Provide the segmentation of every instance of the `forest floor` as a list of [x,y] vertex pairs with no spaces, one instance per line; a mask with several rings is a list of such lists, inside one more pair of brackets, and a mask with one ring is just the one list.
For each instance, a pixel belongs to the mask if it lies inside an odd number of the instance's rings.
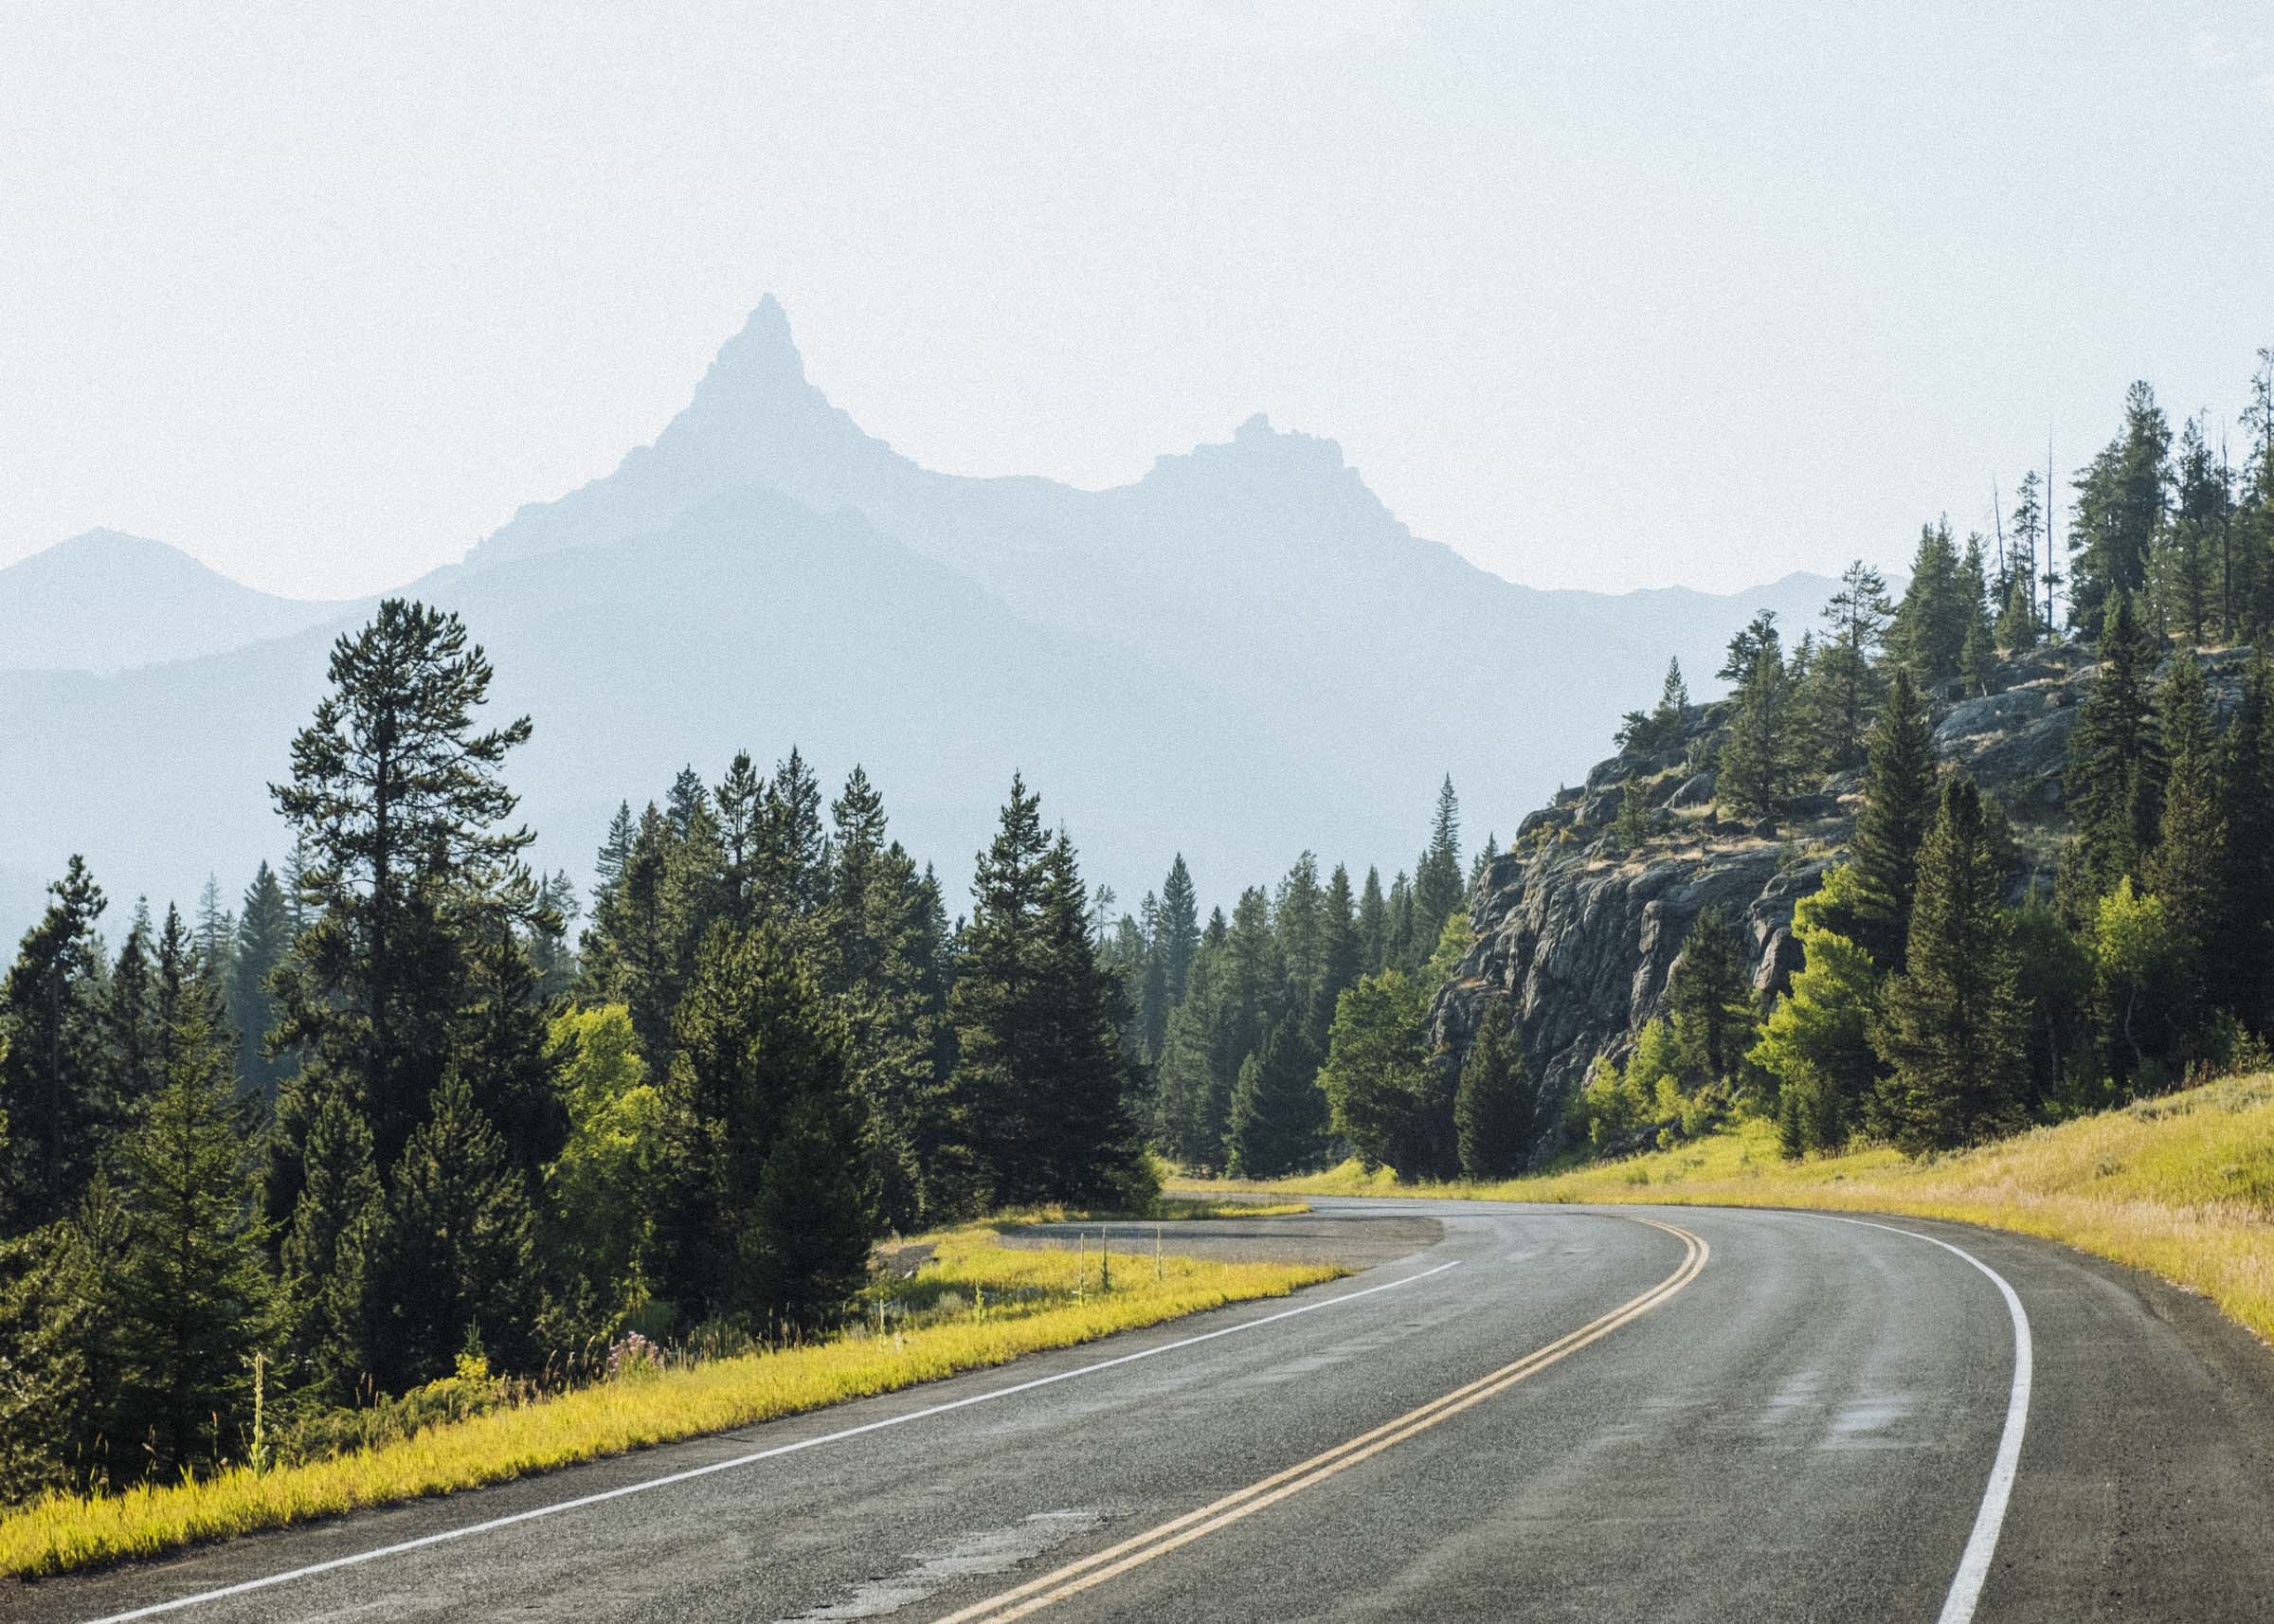
[[[1104,1270],[1095,1253],[1005,1245],[1005,1232],[1060,1217],[1054,1213],[1003,1218],[927,1236],[884,1252],[862,1322],[825,1341],[698,1361],[671,1355],[626,1360],[619,1376],[566,1392],[519,1395],[482,1412],[439,1422],[398,1441],[263,1471],[234,1466],[202,1479],[138,1487],[100,1497],[54,1496],[0,1515],[0,1575],[38,1576],[161,1553],[191,1543],[488,1484],[866,1397],[1254,1298],[1275,1296],[1348,1272],[1333,1261],[1228,1259],[1160,1254]],[[1168,1208],[1177,1218],[1215,1216],[1217,1201]],[[1256,1206],[1236,1200],[1220,1205],[1253,1218]]]
[[1896,1214],[1964,1221],[2050,1239],[2157,1275],[2207,1297],[2263,1340],[2274,1344],[2274,1074],[2223,1080],[2030,1132],[1970,1150],[1913,1160],[1886,1147],[1786,1161],[1772,1124],[1754,1118],[1663,1150],[1616,1161],[1578,1164],[1501,1182],[1400,1185],[1384,1169],[1369,1174],[1353,1162],[1310,1177],[1258,1182],[1177,1179],[1177,1192],[1196,1197],[1237,1194],[1449,1198],[1539,1202],[1687,1204],[1823,1209]]

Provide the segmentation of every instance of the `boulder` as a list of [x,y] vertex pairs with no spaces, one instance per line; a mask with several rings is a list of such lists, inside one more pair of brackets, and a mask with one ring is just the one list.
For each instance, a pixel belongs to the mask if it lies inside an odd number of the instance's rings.
[[1686,780],[1673,791],[1665,803],[1668,808],[1675,809],[1706,804],[1713,799],[1717,779],[1716,773],[1709,770],[1697,773]]

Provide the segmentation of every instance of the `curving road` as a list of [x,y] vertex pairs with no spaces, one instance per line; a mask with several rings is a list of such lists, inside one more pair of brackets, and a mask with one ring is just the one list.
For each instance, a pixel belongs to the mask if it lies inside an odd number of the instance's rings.
[[2193,1296],[2054,1246],[1959,1226],[1772,1212],[1344,1201],[1304,1218],[1215,1226],[1180,1243],[1309,1248],[1388,1261],[1293,1300],[1247,1306],[885,1398],[527,1482],[0,1594],[0,1619],[152,1617],[212,1624],[287,1619],[997,1621],[1400,1619],[1810,1620],[2262,1621],[2274,1615],[2274,1355]]

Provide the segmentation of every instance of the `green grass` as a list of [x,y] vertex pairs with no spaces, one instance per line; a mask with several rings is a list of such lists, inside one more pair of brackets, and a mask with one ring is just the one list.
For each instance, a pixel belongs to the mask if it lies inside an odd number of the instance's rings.
[[657,1369],[427,1429],[407,1439],[260,1474],[236,1467],[197,1481],[143,1487],[98,1498],[53,1496],[0,1516],[0,1573],[27,1577],[52,1574],[370,1507],[492,1484],[595,1458],[824,1407],[1244,1300],[1279,1295],[1344,1272],[1329,1265],[1222,1262],[1174,1256],[1117,1259],[1110,1290],[1099,1290],[1097,1257],[1087,1253],[1002,1247],[992,1227],[975,1225],[929,1237],[933,1252],[912,1275],[887,1286],[887,1329],[865,1326],[816,1344]]
[[1886,1147],[1786,1163],[1770,1124],[1751,1120],[1668,1150],[1491,1184],[1403,1185],[1348,1164],[1313,1177],[1257,1185],[1180,1182],[1189,1192],[1400,1195],[1543,1201],[1766,1206],[1884,1212],[1967,1221],[2055,1240],[2157,1274],[2203,1294],[2261,1338],[2274,1343],[2274,1075],[2221,1081],[2024,1134],[1965,1152],[1914,1162]]

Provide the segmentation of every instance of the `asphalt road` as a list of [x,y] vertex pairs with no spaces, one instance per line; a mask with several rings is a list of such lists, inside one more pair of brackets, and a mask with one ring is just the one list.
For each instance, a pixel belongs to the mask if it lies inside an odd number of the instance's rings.
[[2047,1244],[1960,1227],[1890,1218],[1888,1228],[1798,1213],[1345,1202],[1300,1220],[1379,1252],[1420,1249],[1292,1300],[1243,1307],[881,1398],[484,1491],[209,1548],[169,1562],[0,1591],[0,1619],[69,1620],[145,1614],[204,1624],[284,1619],[577,1620],[2154,1620],[2175,1624],[2274,1618],[2274,1355],[2192,1296]]

